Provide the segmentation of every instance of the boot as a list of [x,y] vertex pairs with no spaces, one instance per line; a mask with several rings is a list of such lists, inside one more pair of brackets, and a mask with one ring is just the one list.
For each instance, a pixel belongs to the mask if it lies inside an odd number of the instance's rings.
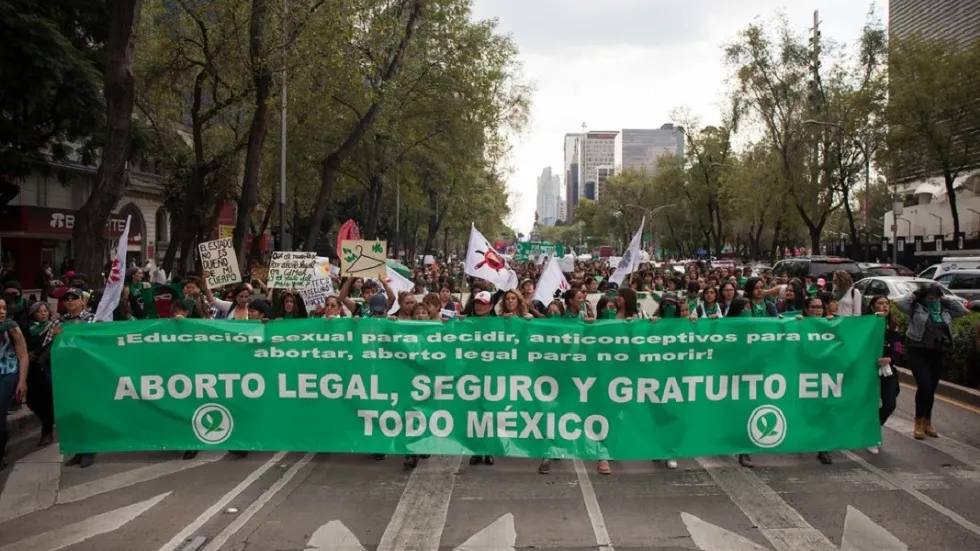
[[925,422],[924,418],[916,418],[915,422],[913,435],[915,439],[920,440],[925,439]]
[[925,435],[933,438],[937,438],[939,436],[938,433],[931,423],[931,417],[925,417],[923,420],[923,428]]

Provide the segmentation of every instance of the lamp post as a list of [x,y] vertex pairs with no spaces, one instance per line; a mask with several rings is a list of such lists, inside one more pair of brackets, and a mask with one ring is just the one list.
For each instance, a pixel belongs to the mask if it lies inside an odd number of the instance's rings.
[[[644,213],[652,219],[655,214],[662,210],[677,206],[679,205],[675,203],[673,204],[662,205],[653,209],[646,208],[640,205],[630,204],[624,206],[623,208],[634,208],[642,210]],[[622,210],[613,213],[618,217],[622,215]],[[654,234],[654,251],[656,251],[656,235]]]
[[943,220],[941,216],[931,213],[926,213],[933,217],[938,219],[939,221],[939,232],[941,236],[944,236],[943,227]]

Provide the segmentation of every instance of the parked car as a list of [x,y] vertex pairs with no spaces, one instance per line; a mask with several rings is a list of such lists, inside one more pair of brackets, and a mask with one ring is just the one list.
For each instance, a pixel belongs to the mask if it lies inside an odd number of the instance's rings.
[[848,258],[825,256],[790,257],[779,261],[772,268],[774,274],[780,274],[786,272],[790,278],[798,278],[803,279],[807,277],[817,278],[824,277],[829,279],[835,271],[843,270],[849,272],[854,279],[860,276],[861,270],[858,264],[853,260]]
[[869,277],[881,277],[898,276],[903,275],[890,265],[877,263],[858,263],[860,270],[860,274],[854,279],[861,279]]
[[[933,280],[922,278],[913,278],[898,276],[884,276],[882,277],[871,277],[860,280],[854,286],[866,299],[878,295],[884,295],[893,301],[911,293],[924,286],[937,283]],[[940,283],[944,295],[959,299],[968,307],[968,301],[963,297],[959,296]]]
[[980,269],[980,256],[972,257],[944,257],[939,264],[935,264],[930,266],[918,274],[919,278],[937,279],[946,272],[958,270]]
[[980,269],[967,269],[947,272],[938,277],[936,281],[947,287],[957,295],[969,300],[980,300]]

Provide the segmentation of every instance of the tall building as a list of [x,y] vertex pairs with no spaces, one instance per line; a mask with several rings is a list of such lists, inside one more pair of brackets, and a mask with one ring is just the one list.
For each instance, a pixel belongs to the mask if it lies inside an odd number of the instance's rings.
[[596,183],[595,192],[596,200],[600,199],[604,194],[606,181],[615,173],[615,169],[611,166],[601,166],[596,169],[595,179]]
[[557,220],[564,222],[569,222],[569,217],[567,211],[567,201],[563,198],[559,198],[557,205]]
[[597,178],[597,168],[601,166],[613,166],[614,161],[615,141],[618,131],[591,131],[581,135],[578,141],[579,177],[579,198],[588,198],[594,200],[598,199],[597,190],[598,185]]
[[684,156],[684,137],[683,132],[672,124],[665,124],[659,129],[624,129],[616,136],[614,146],[614,166],[617,172],[632,170],[645,171],[652,174],[657,172],[657,163],[660,158],[667,155]]
[[920,33],[923,37],[954,40],[966,45],[980,38],[980,0],[889,0],[889,31],[892,35],[900,37]]
[[566,209],[566,219],[573,217],[575,208],[577,206],[579,197],[579,169],[578,144],[582,134],[570,133],[565,135],[564,144],[565,193]]
[[558,202],[560,198],[560,188],[561,182],[560,177],[556,174],[552,174],[552,167],[546,167],[542,172],[538,179],[537,186],[537,197],[536,208],[539,223],[546,226],[553,226],[558,218]]

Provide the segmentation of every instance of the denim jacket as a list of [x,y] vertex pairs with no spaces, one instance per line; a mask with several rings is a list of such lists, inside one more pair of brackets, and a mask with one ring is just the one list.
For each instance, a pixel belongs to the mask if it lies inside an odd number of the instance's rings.
[[[897,301],[897,308],[909,317],[906,333],[907,340],[914,342],[921,342],[929,316],[928,310],[921,302],[917,300],[915,295],[910,293]],[[941,317],[950,335],[952,335],[952,320],[965,315],[969,312],[962,303],[949,297],[940,297],[941,307]]]

